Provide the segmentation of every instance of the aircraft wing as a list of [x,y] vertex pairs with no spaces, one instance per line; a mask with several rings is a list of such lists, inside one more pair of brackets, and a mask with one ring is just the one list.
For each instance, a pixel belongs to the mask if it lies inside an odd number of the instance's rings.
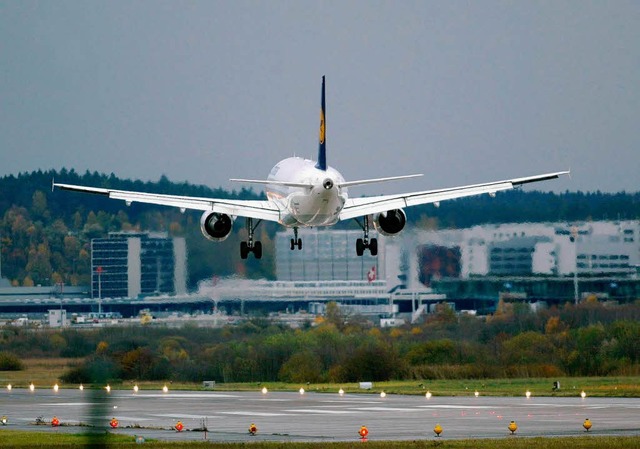
[[569,174],[569,171],[558,172],[494,182],[450,188],[410,193],[348,199],[340,215],[340,221],[361,216],[385,212],[392,209],[404,208],[424,204],[439,203],[440,201],[476,195],[485,193],[494,194],[498,191],[511,189],[524,184],[558,178],[560,175]]
[[101,195],[114,199],[124,200],[128,205],[134,202],[170,206],[179,208],[214,212],[226,214],[230,216],[240,216],[276,222],[280,221],[280,210],[275,202],[270,201],[248,200],[239,200],[208,198],[191,197],[109,189],[56,183],[52,186],[65,190]]

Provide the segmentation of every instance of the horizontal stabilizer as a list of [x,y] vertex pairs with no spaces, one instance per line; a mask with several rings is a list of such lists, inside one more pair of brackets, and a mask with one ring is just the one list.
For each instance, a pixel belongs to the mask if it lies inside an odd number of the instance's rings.
[[229,180],[235,182],[252,183],[254,184],[273,185],[292,187],[312,188],[314,184],[308,183],[290,182],[282,181],[266,180],[262,180],[240,179],[235,178]]
[[405,179],[414,178],[423,176],[423,174],[411,174],[413,175],[408,175],[389,177],[381,178],[369,179],[354,181],[350,181],[344,182],[339,184],[340,187],[349,187],[357,185],[363,185],[368,184],[385,182],[389,181]]

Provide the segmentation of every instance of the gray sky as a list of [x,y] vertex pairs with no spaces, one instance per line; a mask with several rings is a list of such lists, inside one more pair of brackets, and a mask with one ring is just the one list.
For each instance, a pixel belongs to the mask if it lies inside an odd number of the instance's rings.
[[0,1],[0,175],[48,168],[99,171],[133,179],[156,180],[165,173],[171,180],[226,187],[241,187],[228,181],[231,176],[264,179],[276,161],[294,155],[316,158],[321,75],[327,76],[327,161],[349,180],[423,172],[426,176],[417,180],[352,189],[351,195],[444,187],[523,176],[571,168],[573,177],[536,185],[540,190],[640,191],[640,1],[413,2],[147,1]]

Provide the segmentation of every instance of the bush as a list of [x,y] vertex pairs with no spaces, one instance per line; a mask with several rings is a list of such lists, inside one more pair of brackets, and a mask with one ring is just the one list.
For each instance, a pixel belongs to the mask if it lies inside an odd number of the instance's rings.
[[3,350],[0,354],[0,371],[18,371],[24,369],[23,364],[19,358],[14,354]]
[[91,374],[87,366],[83,365],[70,369],[61,376],[61,381],[68,384],[82,384],[91,383]]

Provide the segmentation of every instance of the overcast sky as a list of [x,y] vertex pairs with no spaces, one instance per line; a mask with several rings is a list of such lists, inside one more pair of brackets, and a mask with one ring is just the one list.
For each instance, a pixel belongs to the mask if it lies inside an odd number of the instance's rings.
[[65,168],[113,173],[122,178],[157,180],[164,174],[170,179],[218,187],[241,187],[228,181],[232,177],[264,179],[276,161],[294,155],[316,159],[321,77],[327,75],[327,160],[349,180],[424,172],[425,178],[351,190],[351,194],[438,188],[571,169],[572,177],[536,185],[537,190],[640,191],[640,1],[536,1],[507,2],[419,1],[414,2],[208,1],[82,1],[0,1],[0,176],[27,171]]

